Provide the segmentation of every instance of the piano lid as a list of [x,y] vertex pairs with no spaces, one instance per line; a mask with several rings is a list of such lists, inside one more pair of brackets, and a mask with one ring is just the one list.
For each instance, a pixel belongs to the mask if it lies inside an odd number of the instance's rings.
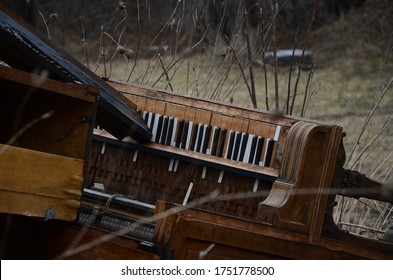
[[130,136],[139,142],[146,142],[150,140],[152,135],[145,122],[137,112],[134,104],[122,97],[120,93],[83,65],[61,48],[43,36],[39,34],[31,27],[20,19],[1,3],[0,6],[0,59],[15,68],[25,71],[31,72],[40,69],[47,69],[50,78],[56,79],[64,82],[97,86],[99,89],[98,102],[99,106],[97,118],[97,124],[101,126],[116,137],[121,140],[126,136]]

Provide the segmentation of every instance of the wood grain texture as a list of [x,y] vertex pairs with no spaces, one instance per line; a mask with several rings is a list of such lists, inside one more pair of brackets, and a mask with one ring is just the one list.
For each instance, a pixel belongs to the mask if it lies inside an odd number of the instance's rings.
[[51,208],[56,211],[56,219],[75,220],[79,206],[79,202],[83,185],[83,173],[84,161],[79,159],[70,158],[36,151],[20,148],[10,146],[0,145],[1,154],[0,157],[0,188],[1,196],[0,211],[8,213],[45,217],[46,209]]

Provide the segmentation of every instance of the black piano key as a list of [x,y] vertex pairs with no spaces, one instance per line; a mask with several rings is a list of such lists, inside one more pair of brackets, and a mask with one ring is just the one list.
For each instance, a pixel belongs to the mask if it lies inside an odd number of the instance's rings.
[[233,160],[237,160],[239,152],[242,136],[242,133],[238,132],[236,132],[235,137],[235,141],[234,145],[231,159]]
[[201,150],[203,138],[204,133],[205,129],[205,126],[201,124],[202,125],[199,125],[198,133],[197,138],[198,136],[197,142],[195,148],[197,152],[200,152]]
[[175,147],[179,148],[181,143],[183,131],[184,126],[185,122],[184,120],[180,120],[178,123],[178,125],[175,143]]
[[170,118],[169,120],[169,124],[168,131],[166,139],[165,144],[169,146],[172,145],[172,140],[174,132],[174,124],[175,120],[174,118]]
[[269,138],[267,145],[265,158],[264,162],[264,166],[266,167],[270,166],[273,150],[275,142],[274,140],[270,139]]
[[263,137],[259,137],[257,142],[257,146],[255,155],[254,164],[260,165],[259,164],[259,163],[261,160],[262,152],[264,143],[264,139]]
[[190,150],[192,150],[193,151],[196,145],[197,139],[198,141],[197,135],[198,137],[199,128],[199,124],[195,124],[192,130],[192,138]]
[[147,125],[148,123],[149,115],[152,113],[146,112],[145,111],[144,119],[146,123]]
[[243,161],[245,154],[248,141],[249,134],[243,134],[242,136],[242,140],[240,149],[240,153],[238,159],[238,161]]
[[206,154],[207,152],[207,150],[210,138],[212,126],[211,125],[207,125],[205,131],[204,140],[202,148],[202,153]]
[[216,155],[217,151],[218,144],[219,140],[219,136],[220,136],[221,129],[216,127],[214,130],[212,140],[211,151],[211,155]]
[[226,153],[226,157],[227,159],[231,159],[232,158],[232,154],[234,147],[235,138],[236,134],[234,131],[230,131],[229,140]]
[[258,136],[254,136],[252,140],[251,149],[248,161],[248,163],[254,163],[254,160],[256,152],[256,148],[257,144]]
[[152,112],[150,120],[150,124],[149,125],[152,130],[153,128],[153,126],[155,122],[156,116],[156,115],[157,114],[153,113]]
[[159,143],[162,132],[163,122],[163,116],[161,115],[160,117],[159,115],[157,127],[156,134],[155,142],[158,143]]
[[218,147],[217,156],[219,157],[223,157],[223,155],[225,143],[227,133],[227,129],[223,129],[220,134],[220,136],[218,142]]
[[153,141],[154,143],[156,136],[158,121],[158,119],[159,115],[156,115],[154,112],[153,114],[152,112],[151,117],[149,117],[150,121],[149,120],[150,125],[149,126],[152,132],[152,136],[151,141]]
[[160,140],[160,144],[164,144],[166,143],[166,139],[168,131],[169,122],[169,118],[168,116],[164,116],[163,122],[163,126],[161,135]]
[[188,135],[188,129],[190,124],[187,120],[187,122],[185,122],[182,135],[181,144],[181,148],[184,149],[186,148],[186,146]]

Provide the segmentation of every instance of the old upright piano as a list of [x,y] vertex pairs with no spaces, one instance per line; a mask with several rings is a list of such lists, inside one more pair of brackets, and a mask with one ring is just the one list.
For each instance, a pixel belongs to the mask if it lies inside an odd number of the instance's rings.
[[336,194],[357,197],[366,197],[392,203],[392,199],[381,194],[381,184],[353,171],[344,169],[343,129],[335,125],[287,116],[278,116],[257,110],[190,97],[156,89],[100,79],[60,49],[37,34],[3,7],[0,14],[0,59],[8,64],[0,67],[1,104],[0,181],[0,253],[3,259],[45,259],[60,258],[93,259],[348,259],[356,258],[393,259],[393,242],[387,238],[369,239],[342,231],[334,224],[332,216]]

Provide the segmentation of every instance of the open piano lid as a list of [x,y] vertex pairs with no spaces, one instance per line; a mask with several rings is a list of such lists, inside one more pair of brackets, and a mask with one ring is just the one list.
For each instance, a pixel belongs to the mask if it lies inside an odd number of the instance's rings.
[[98,103],[98,109],[96,123],[112,134],[120,140],[127,136],[134,138],[137,142],[148,142],[151,138],[151,133],[142,117],[136,111],[136,106],[129,101],[122,97],[120,93],[83,65],[61,48],[43,36],[39,34],[31,27],[16,16],[7,8],[2,4],[0,4],[0,59],[15,68],[29,72],[46,69],[50,78],[56,79],[62,82],[95,86],[99,88]]

